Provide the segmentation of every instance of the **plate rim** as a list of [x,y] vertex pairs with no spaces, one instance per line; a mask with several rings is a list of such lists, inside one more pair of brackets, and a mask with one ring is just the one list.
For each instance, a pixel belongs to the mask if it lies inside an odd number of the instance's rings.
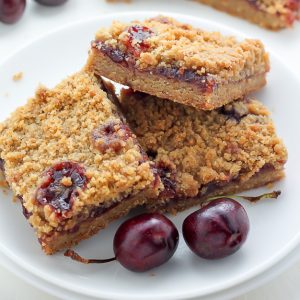
[[[218,293],[223,293],[221,297],[216,295],[216,300],[225,300],[240,296],[242,293],[246,293],[265,284],[279,276],[290,267],[295,263],[299,262],[300,258],[300,244],[291,252],[289,256],[285,257],[285,262],[283,259],[258,276],[253,278],[249,280],[249,284],[247,281],[241,284],[220,292]],[[27,270],[20,266],[15,263],[8,258],[4,261],[0,256],[0,265],[11,272],[20,279],[38,289],[56,297],[68,300],[74,300],[74,295],[69,295],[63,294],[54,289],[49,288],[50,283],[46,280],[42,279],[31,273],[27,272]],[[95,300],[95,298],[93,297],[75,293],[77,299],[77,296],[83,297],[81,296],[87,297],[86,300]],[[62,290],[68,293],[72,293],[71,291],[67,290]],[[213,294],[211,294],[209,300],[213,297],[215,299]],[[196,300],[194,298],[188,300]],[[224,298],[224,292],[226,293]],[[200,300],[198,296],[197,300]],[[106,298],[101,300],[107,300]],[[82,298],[78,298],[79,299],[83,300]],[[53,286],[57,288],[54,284]]]
[[[188,19],[195,22],[201,20],[214,25],[222,25],[220,32],[223,29],[227,30],[239,37],[247,38],[247,35],[225,24],[219,23],[203,17],[196,17],[183,14],[163,11],[149,10],[139,10],[135,11],[130,11],[115,13],[110,13],[95,17],[95,16],[73,22],[68,23],[51,30],[45,32],[32,39],[5,57],[0,62],[0,68],[7,63],[17,55],[27,48],[42,40],[50,37],[61,31],[84,24],[102,20],[106,19],[110,20],[130,15],[133,18],[141,16],[141,18],[152,15],[165,14],[172,17],[180,19]],[[215,293],[219,293],[224,290],[230,289],[240,285],[267,271],[273,266],[279,263],[300,245],[300,230],[297,235],[284,247],[280,250],[279,254],[274,257],[269,259],[259,266],[253,268],[248,272],[246,272],[242,279],[229,280],[218,286],[218,290],[215,290],[213,287],[204,289],[200,292],[194,291],[190,293],[173,294],[163,295],[156,298],[158,300],[170,300],[191,299],[197,297],[211,296]],[[20,266],[32,274],[50,283],[73,292],[75,286],[64,285],[52,275],[47,274],[21,260],[6,247],[0,243],[0,251],[10,259],[14,261]],[[152,300],[152,297],[142,296],[133,296],[126,294],[121,297],[119,293],[95,293],[85,288],[76,286],[76,292],[91,297],[104,297],[105,299],[140,300]],[[268,49],[270,56],[276,58],[285,69],[291,72],[300,85],[300,76],[279,57],[272,49]]]

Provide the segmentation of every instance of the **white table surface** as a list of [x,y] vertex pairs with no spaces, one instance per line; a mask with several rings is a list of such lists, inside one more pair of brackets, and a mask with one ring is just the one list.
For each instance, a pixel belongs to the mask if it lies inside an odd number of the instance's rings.
[[[211,9],[187,0],[132,0],[130,4],[109,4],[104,0],[70,0],[67,4],[60,7],[50,8],[44,7],[36,4],[31,0],[27,1],[27,8],[23,17],[20,22],[14,25],[4,25],[0,23],[0,63],[7,56],[22,45],[39,36],[58,27],[68,23],[112,12],[140,10],[146,10],[183,13],[195,16],[205,17],[205,12]],[[274,53],[275,53],[297,73],[300,68],[300,23],[292,30],[287,30],[277,33],[269,32],[247,23],[241,20],[216,12],[216,21],[233,27],[251,36],[263,39],[266,46]],[[300,291],[299,287],[300,277],[300,262],[271,282],[266,285],[244,295],[234,300],[287,300],[296,300],[300,299]],[[58,300],[58,298],[48,295],[24,282],[7,270],[0,266],[0,299],[7,300],[33,300],[37,299],[50,300]],[[181,4],[185,1],[185,5]]]

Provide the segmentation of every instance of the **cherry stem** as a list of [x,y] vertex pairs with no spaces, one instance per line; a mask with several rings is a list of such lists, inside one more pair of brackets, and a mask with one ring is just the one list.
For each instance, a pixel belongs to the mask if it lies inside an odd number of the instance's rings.
[[247,200],[251,202],[256,202],[263,199],[277,199],[281,193],[281,191],[272,191],[274,192],[267,193],[257,196],[253,196],[235,195],[227,195],[212,197],[206,200],[204,203],[217,199],[222,198],[239,198]]
[[111,258],[107,259],[87,259],[82,257],[77,253],[74,251],[70,249],[68,249],[64,254],[64,256],[69,257],[73,260],[86,264],[96,263],[103,264],[101,263],[106,263],[117,260],[116,259],[116,257]]
[[281,195],[281,191],[272,191],[274,192],[267,193],[257,196],[241,196],[237,195],[236,197],[244,199],[252,202],[256,202],[263,199],[276,199]]

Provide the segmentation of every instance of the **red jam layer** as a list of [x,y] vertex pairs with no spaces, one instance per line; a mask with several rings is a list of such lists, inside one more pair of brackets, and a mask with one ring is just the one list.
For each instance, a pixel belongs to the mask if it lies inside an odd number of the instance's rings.
[[[193,83],[200,87],[201,91],[207,93],[212,93],[217,86],[217,84],[210,74],[199,75],[192,70],[183,70],[176,67],[165,68],[161,67],[156,68],[144,70],[152,74],[163,76],[169,79],[174,79],[189,83]],[[130,52],[126,53],[122,52],[119,48],[114,48],[99,41],[94,41],[91,46],[110,58],[113,62],[118,63],[124,66],[124,67],[134,69],[135,67],[135,57]]]
[[4,174],[4,160],[0,158],[0,172],[1,170]]

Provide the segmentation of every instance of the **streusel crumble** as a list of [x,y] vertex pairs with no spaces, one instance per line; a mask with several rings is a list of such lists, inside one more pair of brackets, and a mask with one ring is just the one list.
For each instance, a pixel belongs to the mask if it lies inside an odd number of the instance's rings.
[[150,157],[156,164],[157,169],[165,188],[160,195],[160,202],[154,201],[151,209],[166,211],[178,211],[198,203],[211,196],[221,195],[225,193],[233,193],[260,186],[278,180],[284,176],[284,165],[287,159],[287,151],[280,138],[276,134],[274,126],[269,116],[269,112],[260,102],[250,99],[238,100],[219,109],[208,112],[195,110],[194,108],[130,90],[123,90],[120,102],[125,115],[140,143]]
[[247,39],[240,42],[233,37],[224,36],[217,32],[208,32],[177,21],[171,18],[163,16],[159,16],[143,21],[145,22],[135,21],[128,23],[114,22],[110,28],[102,28],[97,32],[95,40],[92,44],[92,48],[87,68],[98,75],[103,76],[122,84],[127,85],[138,91],[165,98],[204,110],[211,110],[221,106],[260,88],[266,84],[265,76],[269,69],[269,59],[262,43],[258,40]]
[[219,10],[227,12],[233,15],[238,16],[245,19],[257,24],[263,27],[274,30],[278,30],[284,28],[290,27],[294,24],[295,20],[299,19],[300,13],[300,0],[236,0],[232,1],[224,0],[194,0],[202,3],[207,4]]
[[126,214],[131,208],[143,203],[147,197],[157,197],[160,182],[152,164],[142,150],[135,137],[114,104],[108,99],[96,77],[84,72],[80,72],[68,78],[51,90],[44,87],[38,89],[34,98],[30,99],[26,105],[16,110],[0,127],[0,166],[4,171],[6,180],[16,196],[22,202],[24,214],[36,232],[43,249],[48,255],[58,250],[69,247],[90,236],[106,226],[109,222]]

